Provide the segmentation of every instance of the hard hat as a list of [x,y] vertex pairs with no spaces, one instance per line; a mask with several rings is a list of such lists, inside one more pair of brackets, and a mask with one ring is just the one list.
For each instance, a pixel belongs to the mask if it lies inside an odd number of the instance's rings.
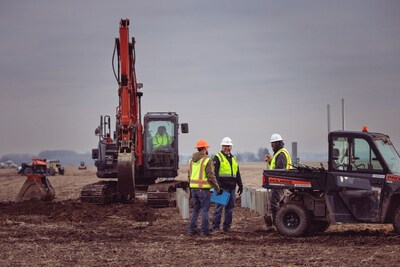
[[283,140],[280,134],[273,134],[271,137],[270,143],[281,141],[283,141]]
[[221,142],[221,146],[225,145],[229,146],[233,146],[232,139],[228,137],[224,137]]
[[208,143],[207,141],[203,139],[199,139],[196,144],[195,148],[209,147]]

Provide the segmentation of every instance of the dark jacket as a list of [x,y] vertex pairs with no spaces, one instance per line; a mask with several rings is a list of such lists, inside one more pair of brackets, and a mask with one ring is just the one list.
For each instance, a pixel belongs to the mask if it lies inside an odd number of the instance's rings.
[[[275,169],[286,169],[287,161],[286,157],[284,153],[280,153],[276,156],[275,163]],[[274,152],[275,153],[280,150],[280,149],[284,147],[284,143],[281,141],[277,144],[279,145],[275,147]]]
[[[238,171],[236,177],[219,177],[218,172],[219,174],[220,163],[219,158],[215,155],[214,154],[213,160],[215,168],[215,172],[216,178],[220,187],[224,189],[229,189],[231,190],[236,188],[237,184],[239,188],[243,189],[243,186],[240,173],[239,167],[238,166]],[[226,154],[222,153],[228,161],[232,167],[232,157],[235,157],[231,154],[225,155]]]

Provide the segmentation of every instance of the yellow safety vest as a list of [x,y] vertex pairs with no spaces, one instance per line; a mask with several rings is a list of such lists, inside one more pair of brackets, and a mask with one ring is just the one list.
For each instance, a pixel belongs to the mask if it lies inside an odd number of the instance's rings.
[[284,153],[284,154],[286,158],[286,169],[291,169],[291,160],[289,152],[284,148],[282,148],[276,152],[273,157],[270,164],[270,168],[271,170],[275,169],[276,160],[277,154],[278,156],[281,152]]
[[236,177],[238,170],[238,164],[235,157],[233,155],[232,158],[232,166],[231,166],[229,161],[228,161],[225,156],[222,152],[220,152],[214,156],[218,157],[220,164],[218,175],[220,177],[231,177],[236,178]]
[[209,189],[212,187],[211,186],[208,182],[208,178],[206,172],[206,166],[210,159],[211,158],[205,157],[196,162],[193,162],[191,159],[189,162],[191,169],[190,183],[189,187],[195,189]]
[[172,137],[165,133],[162,135],[161,135],[157,133],[153,138],[152,142],[153,144],[153,148],[156,149],[162,146],[166,146],[172,143]]

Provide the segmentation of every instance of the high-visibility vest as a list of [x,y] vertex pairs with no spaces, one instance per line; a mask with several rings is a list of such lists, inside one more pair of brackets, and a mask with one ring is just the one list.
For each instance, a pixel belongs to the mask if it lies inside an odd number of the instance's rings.
[[286,169],[290,169],[291,161],[290,155],[288,151],[284,148],[282,148],[276,152],[273,157],[270,164],[270,168],[271,170],[275,169],[276,160],[277,154],[278,156],[281,152],[284,153],[284,154],[286,158]]
[[191,170],[190,183],[189,187],[195,189],[209,189],[212,187],[211,186],[208,182],[208,178],[206,172],[206,166],[210,159],[211,158],[205,157],[196,162],[193,162],[191,159],[189,162]]
[[220,177],[231,177],[236,178],[236,177],[238,170],[238,164],[235,157],[233,156],[231,157],[232,161],[232,167],[230,163],[226,158],[225,156],[222,152],[220,152],[214,156],[218,157],[220,164],[218,175]]
[[162,135],[161,135],[157,133],[153,138],[152,142],[153,144],[153,148],[156,149],[162,146],[164,146],[168,145],[172,143],[172,137],[165,133]]

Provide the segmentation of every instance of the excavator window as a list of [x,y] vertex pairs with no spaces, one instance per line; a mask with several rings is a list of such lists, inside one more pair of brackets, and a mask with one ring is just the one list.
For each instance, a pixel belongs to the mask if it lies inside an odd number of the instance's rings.
[[174,149],[175,123],[171,121],[163,120],[155,120],[150,122],[145,126],[146,148],[147,160],[150,167],[172,167],[174,164]]

